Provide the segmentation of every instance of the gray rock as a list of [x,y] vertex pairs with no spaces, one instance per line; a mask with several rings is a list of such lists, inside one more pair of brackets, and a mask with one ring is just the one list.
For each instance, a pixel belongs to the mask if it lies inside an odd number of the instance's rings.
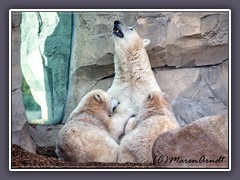
[[29,131],[33,139],[37,146],[42,147],[54,147],[56,142],[59,130],[62,128],[63,124],[59,124],[55,125],[32,125],[29,127]]
[[11,20],[12,26],[12,28],[17,27],[18,29],[21,23],[21,20],[22,16],[21,12],[13,11],[15,12],[12,12]]
[[[152,67],[157,68],[168,67],[173,68],[182,68],[167,77],[156,76],[158,81],[162,90],[166,89],[172,99],[178,98],[173,108],[177,113],[178,119],[180,119],[179,112],[183,109],[191,102],[190,95],[186,97],[187,101],[183,100],[185,89],[192,89],[192,93],[198,88],[202,88],[202,85],[197,85],[204,73],[211,76],[210,69],[208,73],[192,69],[189,70],[181,69],[202,66],[210,66],[220,64],[228,58],[228,14],[224,12],[124,12],[126,13],[113,12],[93,13],[86,12],[84,13],[74,13],[73,43],[71,54],[71,63],[69,79],[69,89],[64,114],[64,118],[63,122],[65,122],[71,112],[79,102],[84,94],[95,88],[97,84],[105,84],[100,82],[113,75],[113,65],[114,47],[113,40],[111,36],[112,32],[113,22],[118,19],[135,28],[143,38],[148,38],[152,41],[147,48]],[[181,116],[185,122],[181,124],[189,123],[197,118],[207,115],[211,115],[220,111],[226,112],[225,108],[227,101],[227,95],[225,93],[227,89],[223,91],[222,83],[226,82],[227,75],[216,74],[224,77],[224,82],[221,82],[223,79],[217,79],[217,81],[209,79],[212,83],[210,88],[206,87],[202,89],[210,99],[205,99],[199,104],[207,103],[213,103],[206,108],[214,108],[205,114],[205,110],[200,111],[186,119],[185,116],[189,116],[200,105],[194,101],[192,107],[187,108],[191,113]],[[217,100],[217,106],[213,105],[216,101],[210,101],[213,93]],[[176,84],[171,84],[172,75],[178,82],[176,89]],[[184,80],[173,74],[177,72],[180,75],[185,77]],[[107,82],[106,86],[101,86],[102,89],[107,90],[109,85]],[[184,73],[188,71],[188,78]],[[205,86],[208,83],[204,79]],[[183,104],[184,108],[178,108]],[[170,85],[173,90],[169,89]],[[106,73],[101,72],[106,70]],[[192,84],[196,81],[195,85]],[[195,101],[199,100],[195,98]]]
[[227,116],[219,115],[217,116],[212,116],[203,118],[196,121],[182,128],[181,128],[161,134],[156,140],[153,146],[152,152],[155,165],[163,167],[186,168],[228,168],[228,120]]
[[32,140],[29,133],[29,126],[26,115],[24,106],[22,100],[22,93],[20,89],[16,89],[18,90],[12,91],[12,127],[11,125],[12,133],[12,144],[16,144],[20,146],[30,152],[34,152],[36,151],[36,147],[34,142]]
[[166,70],[157,70],[155,75],[158,82],[163,91],[169,95],[169,99],[172,103],[173,111],[180,125],[183,126],[197,119],[208,116],[219,114],[228,114],[228,60],[220,65],[212,66],[208,67],[194,68],[189,68]]
[[13,13],[11,17],[12,17],[12,33],[11,31],[12,38],[11,36],[12,44],[12,53],[11,62],[12,62],[11,66],[12,72],[11,77],[12,81],[11,96],[12,99],[11,104],[11,129],[11,133],[12,143],[20,146],[24,149],[31,152],[35,152],[36,151],[36,147],[29,134],[28,126],[29,128],[29,126],[26,115],[25,110],[22,99],[22,94],[21,90],[22,82],[22,76],[20,62],[20,49],[21,35],[20,31],[21,15],[20,13]]
[[[15,90],[21,88],[22,84],[22,75],[20,63],[20,51],[21,35],[20,28],[15,26],[16,27],[12,27],[12,33],[11,31],[12,39],[12,59],[11,63],[12,67],[12,77],[13,77],[11,82],[12,87],[11,90]],[[16,20],[18,16],[18,14],[16,18],[15,15],[12,15],[12,17],[15,17]]]
[[30,123],[51,124],[59,123],[63,117],[63,111],[67,93],[68,73],[70,57],[71,39],[72,17],[72,13],[50,12],[24,12],[23,14],[21,28],[22,39],[21,48],[21,65],[23,74],[30,88],[36,102],[41,106],[42,114],[42,120],[34,121],[29,121]]
[[198,78],[200,73],[200,69],[198,68],[185,68],[177,69],[173,68],[175,69],[169,69],[165,70],[159,69],[154,69],[155,74],[155,78],[156,78],[158,83],[162,90],[163,91],[168,95],[168,99],[172,102],[179,97],[180,93],[184,92],[187,89],[195,82],[196,82]]
[[205,68],[200,68],[200,73],[198,79],[194,82],[184,91],[180,93],[173,103],[173,111],[180,125],[182,126],[202,117],[204,117],[218,114],[221,115],[228,115],[228,86],[227,82],[228,75],[222,72],[224,66],[221,65],[213,67]]
[[137,28],[141,36],[149,38],[152,42],[148,48],[148,52],[152,67],[170,66],[177,67],[190,67],[208,65],[217,64],[222,62],[228,58],[228,13],[218,13],[206,12],[202,13],[196,12],[175,13],[171,12],[165,12],[163,13],[145,13],[147,14],[141,13],[137,20],[138,24]]

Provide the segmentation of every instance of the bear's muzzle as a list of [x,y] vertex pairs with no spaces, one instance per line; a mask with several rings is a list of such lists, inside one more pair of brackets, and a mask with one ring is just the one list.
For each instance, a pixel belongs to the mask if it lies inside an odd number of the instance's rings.
[[121,29],[121,22],[117,20],[115,22],[114,20],[113,34],[120,38],[123,38],[124,36],[124,35]]

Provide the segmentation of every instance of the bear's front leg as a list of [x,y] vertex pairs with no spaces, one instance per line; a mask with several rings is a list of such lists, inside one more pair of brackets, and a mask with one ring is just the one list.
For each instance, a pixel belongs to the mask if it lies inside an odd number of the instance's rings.
[[124,134],[127,134],[137,126],[137,121],[136,117],[131,117],[128,121],[125,127],[125,131]]
[[135,114],[134,110],[129,108],[127,109],[123,109],[120,107],[119,106],[116,110],[116,111],[111,118],[109,128],[109,132],[113,139],[118,143],[120,142],[120,135],[121,137],[124,133],[125,126],[127,122],[128,122],[130,118],[134,116]]

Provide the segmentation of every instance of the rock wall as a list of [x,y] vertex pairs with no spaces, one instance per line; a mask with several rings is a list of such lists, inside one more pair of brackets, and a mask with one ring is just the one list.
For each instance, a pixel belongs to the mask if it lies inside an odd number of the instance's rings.
[[218,65],[206,67],[200,67],[179,69],[165,70],[156,71],[156,77],[159,84],[163,91],[167,93],[172,104],[173,111],[180,125],[184,126],[192,122],[197,119],[208,116],[217,115],[221,115],[228,114],[228,60]]
[[11,128],[12,132],[12,143],[18,145],[27,150],[31,152],[35,152],[36,148],[35,144],[31,138],[29,134],[29,126],[26,115],[24,106],[22,100],[22,94],[21,90],[22,82],[22,75],[20,63],[20,54],[21,34],[20,29],[21,17],[21,13],[16,12],[12,14],[12,30],[11,34],[12,46],[12,54],[11,58],[12,66],[12,72],[11,77],[12,81],[11,88],[11,97],[12,101],[11,102],[12,114],[11,118],[12,122]]
[[70,59],[71,40],[72,22],[72,13],[48,12],[24,12],[22,16],[21,33],[22,37],[21,48],[21,61],[22,71],[27,83],[30,87],[32,93],[35,100],[41,107],[42,115],[42,119],[40,119],[29,121],[30,123],[45,124],[55,124],[61,122],[63,115],[64,108],[67,92],[68,74]]
[[47,125],[38,125],[32,124],[31,126],[30,124],[29,131],[30,132],[32,139],[33,137],[34,141],[38,147],[52,147],[56,145],[56,143],[55,145],[57,139],[59,130],[63,127],[63,124]]
[[167,93],[173,105],[173,109],[180,124],[185,125],[201,117],[217,114],[226,114],[228,110],[228,18],[228,14],[224,12],[126,12],[122,13],[118,12],[104,12],[100,13],[87,12],[83,13],[74,13],[73,17],[74,25],[70,72],[69,77],[69,89],[66,103],[64,119],[64,123],[71,112],[76,106],[84,94],[96,88],[108,89],[113,81],[114,71],[113,63],[114,49],[114,44],[111,35],[114,20],[118,19],[122,21],[126,24],[135,28],[143,38],[147,38],[152,41],[147,49],[151,63],[153,69],[158,82],[163,91]]

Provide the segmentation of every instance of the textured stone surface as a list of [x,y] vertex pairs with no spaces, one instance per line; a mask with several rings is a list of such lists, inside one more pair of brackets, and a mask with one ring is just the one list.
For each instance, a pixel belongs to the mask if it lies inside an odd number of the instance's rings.
[[21,23],[22,17],[22,13],[20,12],[15,12],[17,11],[13,12],[15,14],[11,16],[11,20],[12,28],[17,27],[18,29]]
[[[74,19],[73,42],[71,57],[71,63],[69,81],[69,89],[65,109],[64,122],[80,100],[82,96],[91,90],[98,88],[98,84],[106,84],[106,86],[101,86],[105,91],[109,87],[112,78],[107,78],[113,76],[113,66],[114,44],[111,36],[113,23],[116,19],[123,21],[126,25],[134,27],[143,38],[147,38],[151,40],[150,44],[147,48],[152,67],[157,69],[165,67],[173,69],[178,68],[188,68],[202,66],[209,66],[219,64],[228,59],[228,14],[225,12],[128,12],[124,13],[112,12],[108,12],[97,13],[88,12],[84,13],[75,13],[73,19]],[[171,95],[172,100],[178,97],[178,93],[192,85],[196,78],[203,76],[203,72],[199,69],[195,71],[194,69],[187,70],[183,69],[179,69],[179,71],[175,71],[181,76],[185,76],[183,72],[188,72],[189,77],[187,77],[183,80],[179,77],[178,82],[179,88],[174,87],[174,89],[181,89],[176,91]],[[166,77],[156,76],[162,90],[167,89],[171,76],[178,78],[175,74]],[[227,100],[227,95],[223,95],[222,90],[220,90],[218,98]],[[216,111],[212,113],[206,113],[206,115],[214,114]],[[193,116],[198,118],[202,116],[197,115]],[[209,70],[207,74],[211,75]],[[223,82],[217,82],[218,85]],[[208,87],[204,90],[208,91]],[[186,102],[180,101],[184,104]]]
[[30,136],[29,131],[29,126],[26,115],[24,106],[22,100],[22,93],[20,89],[19,89],[12,92],[12,127],[11,125],[12,133],[12,143],[15,144],[16,144],[27,150],[31,152],[35,152],[36,151],[36,147],[35,144]]
[[[142,17],[141,23],[142,22],[141,26],[146,28],[140,28],[145,30],[147,36],[150,31],[152,35],[152,45],[148,51],[153,68],[154,67],[164,66],[185,67],[190,67],[208,65],[216,64],[220,63],[228,58],[228,17],[227,13],[215,13],[217,14],[207,12],[203,13],[192,12],[184,13],[166,13],[168,12],[162,14],[162,16],[156,18],[146,17],[147,18]],[[157,28],[158,32],[153,33],[155,28]],[[150,27],[151,24],[155,25],[156,27]],[[157,23],[153,20],[156,19]],[[153,30],[148,30],[150,28]]]
[[[11,84],[12,86],[11,90],[13,90],[21,88],[22,84],[22,75],[20,63],[20,50],[21,36],[21,32],[19,26],[12,26],[12,33],[11,31],[12,39],[12,59],[11,63],[12,67],[12,80]],[[15,21],[17,21],[16,19],[18,17],[19,17],[21,21],[21,17],[18,16],[16,17],[13,14],[13,17],[15,17]]]
[[192,83],[196,82],[198,78],[200,73],[200,69],[198,68],[192,68],[174,69],[176,68],[172,69],[164,70],[159,69],[155,69],[155,79],[156,77],[158,83],[164,92],[167,93],[168,97],[168,98],[171,102],[177,98],[181,92],[185,91],[190,85],[191,87]]
[[220,65],[212,66],[208,67],[194,68],[187,68],[181,69],[165,70],[161,71],[157,70],[155,75],[158,82],[163,91],[169,95],[169,99],[172,103],[174,113],[180,125],[183,126],[193,121],[202,117],[214,115],[219,114],[228,114],[228,60]]
[[[156,140],[153,147],[153,156],[156,165],[164,167],[173,167],[204,168],[208,167],[217,168],[228,168],[228,120],[227,116],[217,115],[219,116],[212,116],[203,118],[196,121],[182,128],[177,129],[170,132],[170,131],[160,135]],[[176,157],[176,159],[171,161],[171,157]],[[214,163],[208,160],[214,160]]]
[[36,102],[41,106],[42,114],[42,120],[34,121],[34,123],[43,124],[54,124],[60,122],[62,119],[67,91],[68,75],[68,70],[70,58],[71,37],[72,19],[72,13],[50,12],[24,12],[21,27],[22,32],[21,55],[21,63],[23,74],[27,82],[31,89],[31,91]]
[[22,99],[21,84],[22,86],[22,76],[20,62],[20,49],[21,35],[20,30],[21,14],[17,13],[13,13],[11,17],[12,17],[12,33],[11,31],[12,39],[12,58],[11,56],[12,64],[12,72],[11,76],[12,82],[11,87],[12,85],[11,92],[11,99],[12,97],[11,108],[12,112],[11,117],[12,143],[16,144],[27,150],[31,152],[35,152],[36,148],[34,143],[31,138],[29,134],[29,130],[28,128],[29,126],[26,115],[25,110]]
[[113,62],[114,52],[114,44],[111,33],[114,20],[119,19],[125,19],[129,25],[133,25],[135,21],[134,15],[124,14],[116,12],[114,13],[97,13],[87,12],[85,13],[74,13],[73,19],[74,23],[73,37],[73,43],[71,55],[71,62],[69,80],[69,88],[65,110],[65,115],[63,123],[65,122],[69,115],[76,106],[83,96],[90,91],[99,88],[106,90],[109,88],[112,82],[112,78],[106,80],[106,78],[113,76],[114,72],[114,66]]
[[59,125],[32,125],[29,127],[29,131],[32,137],[37,146],[42,147],[55,147],[55,145],[59,130],[61,129],[63,125],[61,124],[57,124]]

